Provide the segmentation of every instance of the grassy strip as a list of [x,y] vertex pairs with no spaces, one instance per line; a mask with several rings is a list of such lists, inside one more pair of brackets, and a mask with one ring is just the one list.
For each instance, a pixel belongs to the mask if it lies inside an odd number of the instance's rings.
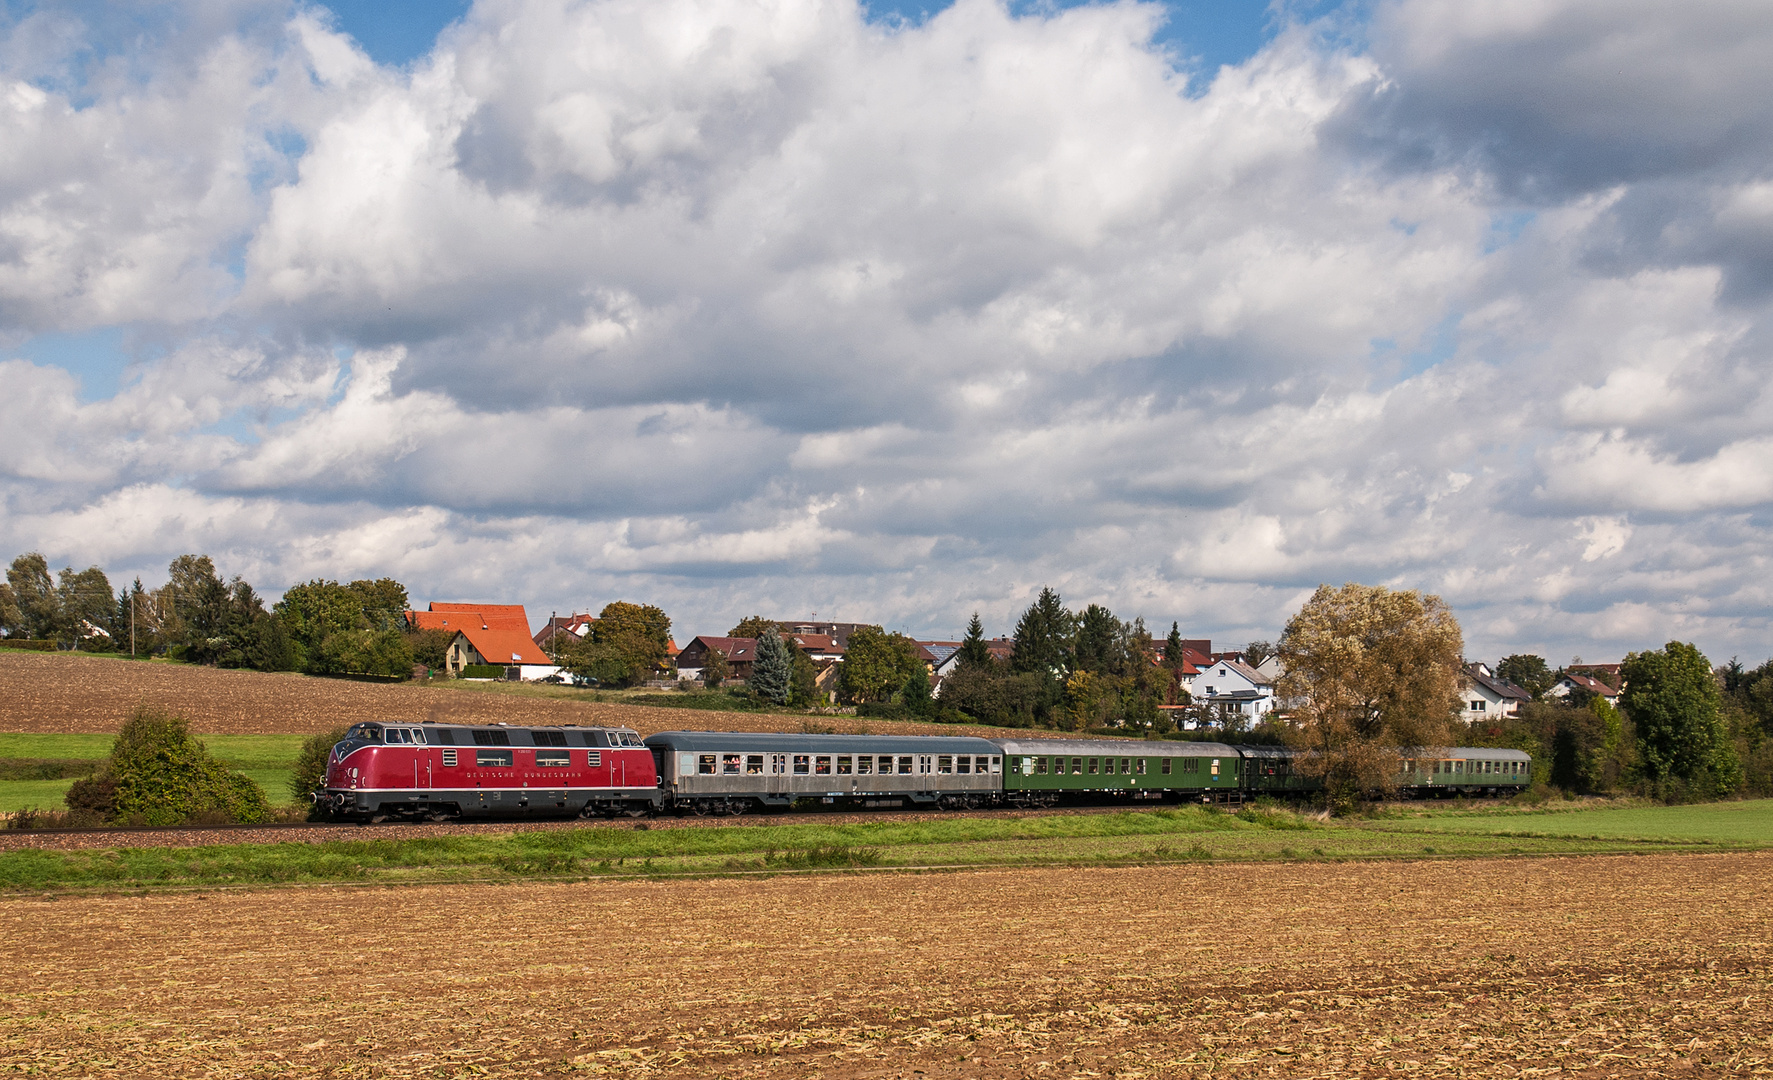
[[1367,828],[1415,833],[1459,833],[1503,836],[1577,837],[1655,841],[1692,841],[1759,846],[1773,844],[1773,800],[1762,799],[1680,806],[1644,805],[1596,808],[1590,807],[1569,808],[1553,804],[1533,809],[1497,810],[1489,808],[1470,808],[1448,811],[1425,811],[1413,814],[1400,810],[1366,824]]
[[346,882],[394,883],[627,874],[697,875],[825,868],[1078,865],[1234,860],[1347,859],[1670,850],[1670,845],[1617,840],[1416,834],[1358,824],[1323,824],[1282,811],[1248,810],[1237,816],[1197,807],[1110,814],[955,819],[932,821],[662,829],[590,828],[401,840],[398,827],[373,830],[367,838],[321,843],[236,844],[197,848],[131,848],[73,851],[22,850],[0,853],[0,889],[21,890]]
[[[234,768],[244,770],[292,768],[297,759],[305,734],[243,735],[199,734],[199,738],[215,757]],[[109,756],[115,738],[114,734],[54,734],[0,733],[0,759],[32,759],[99,760]]]
[[68,788],[75,782],[72,778],[59,779],[0,781],[0,813],[8,813],[28,809],[65,809],[64,798]]

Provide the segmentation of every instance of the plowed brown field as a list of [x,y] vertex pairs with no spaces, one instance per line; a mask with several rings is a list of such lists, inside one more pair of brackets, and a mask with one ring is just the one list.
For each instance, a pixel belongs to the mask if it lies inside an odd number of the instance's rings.
[[1773,1071],[1773,855],[1739,854],[1405,864],[1290,864],[547,885],[273,891],[0,902],[0,1066],[79,1076],[654,1077],[1466,1076],[1761,1076]]
[[[804,719],[789,715],[681,709],[556,699],[497,690],[367,682],[63,654],[0,653],[0,732],[87,733],[115,731],[139,702],[163,707],[187,718],[196,732],[208,734],[268,734],[317,732],[358,721],[543,724],[628,725],[645,734],[667,730],[799,731]],[[878,733],[983,733],[994,729],[867,720],[866,728]],[[855,718],[825,717],[814,721],[840,731],[857,727]]]

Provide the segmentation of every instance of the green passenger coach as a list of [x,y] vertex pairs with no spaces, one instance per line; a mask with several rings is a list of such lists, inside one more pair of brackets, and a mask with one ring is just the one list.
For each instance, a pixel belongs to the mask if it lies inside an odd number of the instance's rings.
[[1004,793],[1006,800],[1017,805],[1054,805],[1064,796],[1116,797],[1143,800],[1176,799],[1224,800],[1239,789],[1242,772],[1240,755],[1234,747],[1216,743],[1038,739],[1034,740],[994,740],[1005,752]]

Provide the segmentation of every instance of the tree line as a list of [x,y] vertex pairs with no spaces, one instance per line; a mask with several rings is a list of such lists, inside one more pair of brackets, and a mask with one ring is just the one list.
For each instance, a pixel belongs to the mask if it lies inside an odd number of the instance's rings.
[[170,561],[166,585],[147,590],[139,578],[115,593],[102,568],[66,569],[53,576],[43,555],[32,551],[13,559],[0,590],[0,628],[9,643],[40,642],[67,649],[166,657],[192,663],[270,671],[409,677],[416,662],[440,668],[450,635],[441,631],[408,632],[403,613],[410,606],[405,586],[390,578],[344,582],[317,579],[294,586],[271,606],[239,575],[225,580],[207,554],[184,554]]

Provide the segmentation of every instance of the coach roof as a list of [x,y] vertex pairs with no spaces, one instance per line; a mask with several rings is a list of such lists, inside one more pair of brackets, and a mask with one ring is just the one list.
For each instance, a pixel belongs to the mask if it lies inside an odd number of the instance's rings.
[[1139,757],[1211,757],[1234,758],[1239,756],[1236,749],[1226,744],[1203,742],[1124,740],[994,740],[1008,756],[1040,756],[1045,755]]
[[999,755],[1003,753],[996,744],[980,738],[948,736],[828,735],[739,732],[674,731],[652,734],[644,740],[649,747],[676,752],[812,753],[821,754],[944,754]]

